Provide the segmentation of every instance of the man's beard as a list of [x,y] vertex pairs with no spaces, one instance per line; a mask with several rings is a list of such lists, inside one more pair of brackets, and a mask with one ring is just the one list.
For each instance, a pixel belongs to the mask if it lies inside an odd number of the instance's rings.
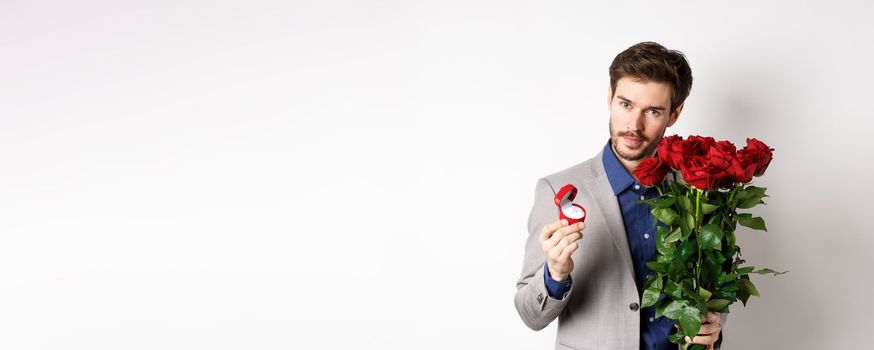
[[[625,131],[615,134],[612,126],[612,122],[608,122],[612,146],[614,153],[620,158],[627,161],[639,161],[652,155],[658,146],[658,141],[661,140],[666,130],[666,128],[662,130],[656,141],[652,142],[643,135],[632,131]],[[642,143],[646,144],[646,147],[637,151],[626,152],[618,147],[618,143],[623,136],[630,136],[641,140]]]

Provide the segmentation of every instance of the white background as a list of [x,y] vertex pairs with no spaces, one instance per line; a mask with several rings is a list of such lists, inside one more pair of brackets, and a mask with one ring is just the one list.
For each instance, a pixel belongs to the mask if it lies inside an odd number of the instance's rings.
[[539,333],[525,328],[512,304],[536,179],[592,157],[608,139],[607,68],[615,55],[638,41],[653,40],[687,54],[695,81],[681,119],[668,133],[709,135],[743,144],[745,137],[757,137],[777,149],[769,171],[756,184],[770,188],[768,205],[754,210],[768,222],[769,232],[739,231],[744,256],[752,265],[792,271],[779,277],[753,277],[762,295],[745,308],[736,304],[725,327],[725,349],[833,349],[872,344],[872,276],[872,106],[874,6],[865,1],[722,2],[704,5],[699,2],[467,1],[6,1],[0,2],[0,349],[528,349],[553,347],[555,323]]

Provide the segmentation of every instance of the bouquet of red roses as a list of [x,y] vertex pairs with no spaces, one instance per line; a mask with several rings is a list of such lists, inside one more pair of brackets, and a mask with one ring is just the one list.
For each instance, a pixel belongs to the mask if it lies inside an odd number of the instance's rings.
[[763,203],[767,189],[748,184],[756,177],[763,175],[772,159],[773,148],[754,138],[748,138],[746,147],[738,151],[730,141],[717,141],[711,137],[691,136],[686,139],[673,135],[662,139],[658,145],[656,156],[643,161],[633,171],[639,182],[647,186],[658,186],[660,196],[646,201],[658,223],[656,245],[658,253],[656,260],[646,263],[656,273],[648,279],[642,298],[642,307],[656,305],[656,317],[664,316],[678,321],[682,331],[670,336],[671,341],[692,349],[705,349],[699,345],[689,346],[683,336],[694,337],[700,329],[702,316],[711,311],[723,313],[729,312],[729,305],[739,300],[745,304],[751,295],[758,296],[758,292],[749,277],[750,273],[778,275],[784,273],[765,268],[756,270],[751,266],[744,266],[740,248],[736,244],[735,230],[738,224],[754,229],[766,231],[764,220],[749,213],[738,213],[737,209],[750,209]]

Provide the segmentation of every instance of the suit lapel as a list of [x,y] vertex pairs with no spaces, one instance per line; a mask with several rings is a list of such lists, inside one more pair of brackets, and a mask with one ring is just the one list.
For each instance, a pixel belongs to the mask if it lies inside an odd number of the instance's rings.
[[621,212],[618,203],[608,179],[602,162],[603,151],[596,156],[592,163],[595,177],[591,178],[585,178],[586,188],[590,190],[598,208],[602,214],[606,223],[610,237],[618,251],[622,261],[628,271],[628,275],[633,279],[634,273],[628,240],[626,234]]

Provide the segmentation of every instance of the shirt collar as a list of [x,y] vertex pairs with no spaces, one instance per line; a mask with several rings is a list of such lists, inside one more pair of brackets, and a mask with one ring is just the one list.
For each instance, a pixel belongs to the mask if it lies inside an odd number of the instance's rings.
[[636,182],[634,179],[620,162],[616,156],[611,146],[611,140],[608,140],[607,144],[605,145],[602,157],[602,161],[610,184],[613,190],[614,195],[618,195]]

